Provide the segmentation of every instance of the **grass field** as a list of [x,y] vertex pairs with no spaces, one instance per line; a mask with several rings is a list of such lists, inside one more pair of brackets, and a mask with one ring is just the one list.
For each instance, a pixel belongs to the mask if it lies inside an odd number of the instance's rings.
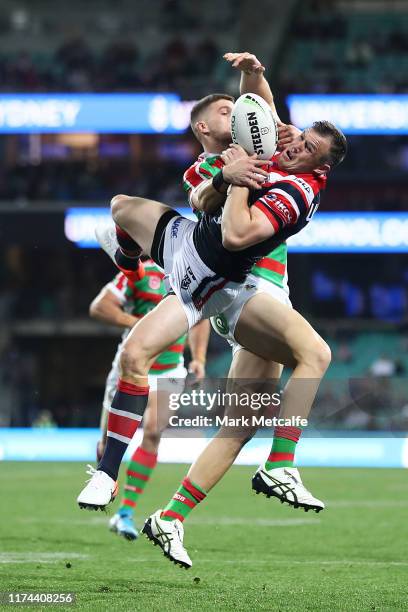
[[[76,592],[77,606],[35,606],[39,609],[196,611],[200,610],[326,610],[395,610],[408,608],[408,501],[406,472],[402,470],[376,470],[306,469],[302,471],[306,483],[317,496],[327,501],[327,509],[318,515],[296,510],[252,493],[250,489],[251,468],[235,467],[187,521],[185,543],[195,565],[187,571],[173,565],[143,537],[131,544],[107,530],[108,515],[81,511],[76,507],[75,498],[84,480],[84,466],[76,463],[1,463],[2,490],[1,517],[0,591]],[[186,466],[160,465],[140,505],[139,526],[146,515],[166,502],[185,472]]]

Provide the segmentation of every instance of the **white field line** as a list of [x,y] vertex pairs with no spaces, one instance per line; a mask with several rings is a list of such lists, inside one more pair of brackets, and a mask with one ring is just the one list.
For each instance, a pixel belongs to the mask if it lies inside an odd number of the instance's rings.
[[[253,564],[255,566],[264,565],[266,566],[275,565],[279,566],[284,565],[305,565],[328,566],[352,566],[385,567],[390,566],[397,567],[399,566],[404,567],[408,567],[408,561],[375,561],[356,559],[330,560],[322,560],[324,559],[298,561],[285,559],[268,559],[262,560],[258,559],[253,559],[249,557],[246,557],[242,559],[237,558],[231,559],[222,559],[222,564],[236,564],[249,565]],[[198,555],[197,554],[193,561],[197,564],[202,563],[210,563],[214,564],[215,558],[203,558]]]
[[44,517],[43,519],[38,517],[20,517],[16,519],[16,522],[26,524],[26,523],[37,524],[56,524],[83,525],[94,526],[99,525],[108,524],[111,515],[101,517],[101,516],[96,517],[91,515],[87,520],[86,518],[70,519],[69,520],[60,518],[52,518]]
[[376,499],[356,500],[341,499],[337,500],[327,500],[327,507],[331,509],[346,507],[346,508],[353,507],[381,508],[384,507],[408,507],[408,500],[380,500]]
[[[188,524],[201,525],[245,526],[274,527],[288,527],[302,525],[313,525],[322,522],[317,518],[307,517],[275,519],[243,517],[230,517],[223,516],[215,518],[195,518],[189,519]],[[69,525],[81,525],[96,526],[103,525],[108,526],[110,516],[106,517],[93,517],[69,520]],[[26,518],[17,519],[19,523],[51,524],[67,524],[66,519],[50,518],[39,519],[41,518],[30,517]],[[135,522],[140,527],[143,523],[145,517],[137,517]]]
[[[284,565],[291,566],[295,565],[314,566],[362,566],[375,568],[392,567],[408,567],[408,561],[376,561],[360,559],[356,559],[328,560],[324,559],[306,560],[282,559],[271,558],[265,559],[252,559],[246,555],[241,559],[235,556],[234,559],[222,559],[222,565],[243,565],[247,566],[253,564],[254,567],[263,566],[280,566]],[[63,552],[53,553],[13,552],[3,553],[0,553],[0,564],[44,563],[58,563],[56,562],[72,559],[78,559],[82,560],[91,559],[91,555]],[[199,553],[195,553],[194,560],[195,565],[204,564],[214,564],[216,557],[200,557]],[[137,559],[138,563],[147,563],[151,564],[151,557],[137,555]],[[149,568],[153,571],[158,566]]]
[[204,518],[198,519],[192,519],[189,523],[196,525],[215,525],[234,526],[238,525],[247,526],[272,527],[288,527],[302,525],[312,525],[319,524],[321,521],[317,518],[308,518],[304,517],[294,518],[273,519],[263,518],[252,518],[248,517],[244,518],[238,517],[220,517],[209,519]]
[[89,558],[89,555],[69,552],[0,552],[0,564],[41,563],[55,563],[62,561],[73,559],[77,559],[84,560]]

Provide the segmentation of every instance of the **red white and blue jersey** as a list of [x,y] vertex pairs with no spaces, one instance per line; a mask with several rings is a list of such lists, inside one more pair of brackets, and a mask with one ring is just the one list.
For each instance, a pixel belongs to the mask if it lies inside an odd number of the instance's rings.
[[269,172],[269,176],[262,189],[251,191],[249,197],[249,206],[255,206],[264,213],[274,228],[275,232],[273,236],[259,243],[239,251],[229,251],[223,247],[221,229],[222,208],[213,215],[203,214],[194,231],[193,238],[196,249],[204,263],[212,270],[223,277],[236,282],[243,282],[254,264],[275,249],[289,237],[297,233],[310,221],[320,202],[320,191],[326,187],[326,177],[312,174],[291,174],[278,168],[278,153],[272,159],[273,164],[267,168]]
[[249,204],[256,207],[266,215],[281,240],[284,234],[287,237],[296,233],[308,223],[317,209],[320,201],[320,191],[326,187],[327,176],[317,176],[313,174],[290,174],[278,168],[278,159],[280,154],[276,154],[272,159],[272,164],[269,168],[269,175],[261,190],[251,192]]

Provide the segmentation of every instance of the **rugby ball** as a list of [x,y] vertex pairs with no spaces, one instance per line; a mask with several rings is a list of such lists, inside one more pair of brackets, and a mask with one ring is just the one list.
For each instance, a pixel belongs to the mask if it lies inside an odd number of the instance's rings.
[[276,122],[271,108],[263,98],[256,94],[251,93],[247,93],[240,96],[236,101],[233,108],[231,118],[231,127],[232,141],[237,144],[243,147],[248,154],[252,154],[256,153],[260,159],[270,159],[276,151],[278,139],[278,131]]

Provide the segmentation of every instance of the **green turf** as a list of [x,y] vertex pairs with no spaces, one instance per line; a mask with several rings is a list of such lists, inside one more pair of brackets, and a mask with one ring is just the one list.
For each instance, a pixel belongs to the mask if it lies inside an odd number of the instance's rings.
[[[405,470],[302,469],[306,483],[316,495],[327,501],[327,510],[317,515],[279,505],[277,501],[253,494],[250,489],[251,468],[235,467],[186,522],[185,543],[195,565],[188,571],[175,566],[163,557],[159,549],[143,538],[132,544],[109,532],[106,526],[108,515],[78,510],[75,500],[84,480],[83,464],[1,463],[2,478],[0,577],[0,591],[13,590],[76,592],[78,610],[162,611],[229,610],[325,610],[388,610],[407,609],[408,577],[408,501]],[[185,473],[187,467],[165,465],[158,468],[140,505],[139,520],[165,503]],[[66,606],[36,607],[36,609],[74,609]]]

